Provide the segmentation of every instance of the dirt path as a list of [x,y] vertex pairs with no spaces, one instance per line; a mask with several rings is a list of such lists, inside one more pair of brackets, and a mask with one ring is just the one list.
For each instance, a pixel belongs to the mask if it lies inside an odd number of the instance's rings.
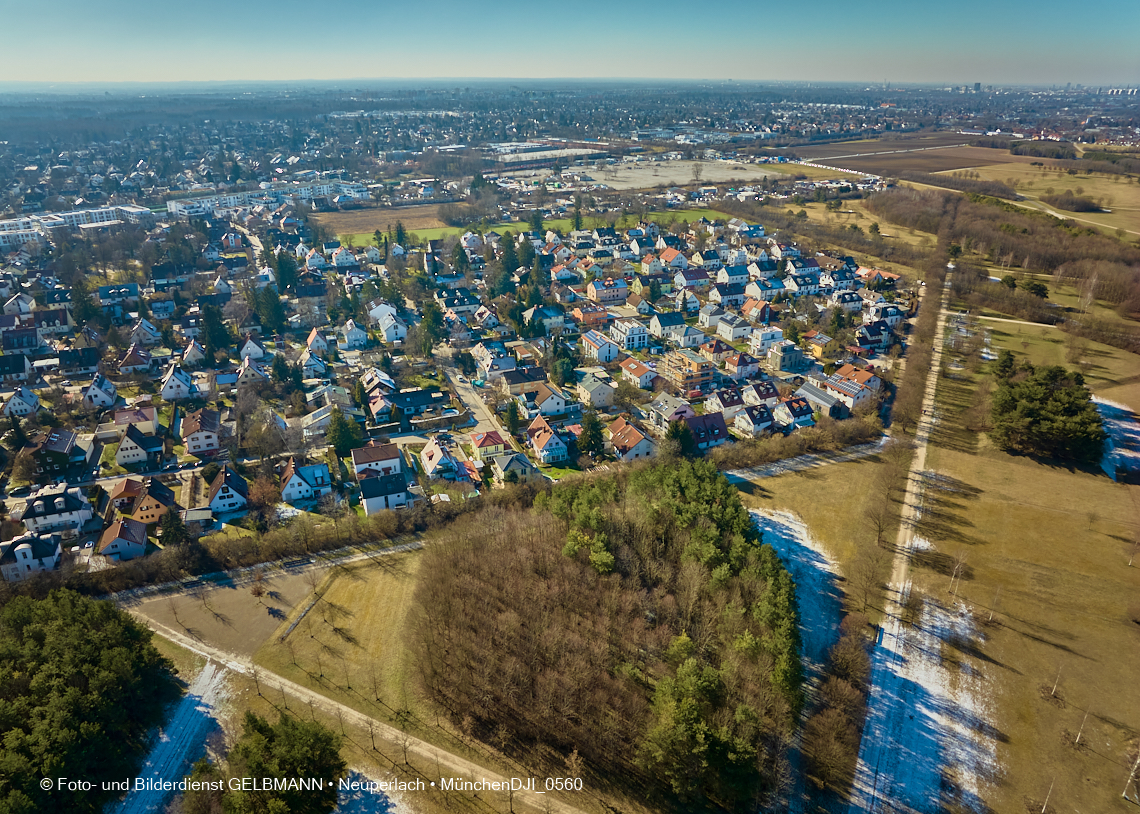
[[[387,724],[369,717],[356,710],[262,668],[258,668],[257,674],[260,685],[282,692],[335,716],[340,714],[346,722],[366,729],[371,726],[379,738],[400,744],[406,735]],[[243,675],[252,675],[254,669],[251,659],[206,645],[167,627],[131,609],[133,615],[157,633],[184,648],[213,661],[221,668]],[[470,779],[484,778],[490,781],[502,782],[506,778],[464,758],[416,738],[408,740],[408,752],[424,759],[437,761],[440,768],[451,776],[463,776]],[[524,802],[537,810],[555,812],[559,814],[585,814],[580,810],[542,793],[521,791],[515,794],[516,802]]]
[[874,812],[895,801],[889,799],[901,761],[918,759],[902,747],[907,726],[914,728],[913,715],[908,719],[910,699],[906,693],[916,685],[908,682],[901,690],[896,679],[905,663],[902,618],[902,606],[909,591],[908,571],[911,550],[914,543],[914,527],[920,513],[920,502],[928,442],[934,423],[934,401],[943,350],[950,282],[948,274],[942,294],[933,345],[933,352],[923,400],[922,413],[916,432],[916,451],[909,473],[890,580],[887,591],[881,635],[873,653],[872,689],[868,704],[868,716],[862,740],[849,812],[855,814]]

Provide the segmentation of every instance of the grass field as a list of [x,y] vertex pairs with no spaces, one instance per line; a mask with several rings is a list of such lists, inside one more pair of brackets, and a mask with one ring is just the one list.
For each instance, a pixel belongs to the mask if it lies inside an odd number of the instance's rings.
[[[688,222],[704,217],[710,220],[717,219],[727,219],[728,215],[711,209],[700,208],[650,213],[649,219],[662,224],[672,221],[683,221]],[[418,241],[442,239],[449,236],[461,235],[471,227],[441,227],[422,229],[412,229],[405,224],[408,230]],[[520,222],[505,222],[489,225],[487,229],[502,233],[508,230],[516,234],[530,229],[528,224]],[[342,242],[351,236],[354,245],[361,246],[373,242],[373,231],[354,233],[339,233]],[[544,227],[568,233],[572,228],[572,222],[569,218],[544,220]],[[590,229],[600,226],[607,225],[602,220],[588,216],[583,217],[583,228]],[[630,215],[619,220],[617,228],[628,228],[636,224],[637,216]],[[377,218],[385,219],[390,217],[389,213],[398,213],[404,210],[381,209],[383,210],[368,210]],[[390,222],[394,225],[397,219],[403,220],[392,215]],[[386,233],[388,220],[383,220],[383,229]]]
[[[946,600],[956,557],[964,559],[957,598],[972,607],[985,639],[974,653],[947,653],[952,658],[970,657],[992,687],[991,711],[1001,771],[983,797],[994,812],[1023,811],[1026,797],[1041,801],[1054,783],[1050,807],[1056,811],[1132,811],[1119,797],[1129,770],[1124,764],[1140,730],[1140,699],[1135,692],[1135,678],[1140,670],[1140,631],[1125,615],[1140,591],[1140,569],[1127,567],[1131,547],[1140,529],[1137,507],[1140,487],[1115,484],[1098,471],[1073,470],[1008,455],[992,447],[985,436],[966,429],[959,421],[972,402],[975,380],[941,379],[938,391],[939,418],[927,457],[928,468],[947,478],[947,490],[927,490],[924,515],[918,531],[934,545],[913,558],[911,573],[914,584],[935,598]],[[995,335],[996,342],[1044,363],[1064,352],[1045,329],[1023,327],[1022,334]],[[1136,359],[1109,348],[1102,357],[1104,376],[1116,376],[1137,369]],[[1090,709],[1080,749],[1069,745]],[[1049,695],[1060,670],[1057,698]]]
[[[1080,340],[1082,358],[1088,362],[1084,372],[1087,385],[1094,394],[1105,399],[1126,404],[1140,411],[1140,357],[1118,348],[1085,340]],[[981,321],[990,328],[994,349],[1008,349],[1017,355],[1028,357],[1035,365],[1060,365],[1072,368],[1077,366],[1067,361],[1071,340],[1070,336],[1056,327]]]
[[[524,776],[542,768],[552,771],[562,768],[557,761],[542,767],[540,757],[531,755],[525,768],[487,745],[464,735],[417,693],[413,659],[405,644],[410,608],[417,580],[422,577],[419,552],[393,556],[332,571],[317,591],[320,597],[304,619],[282,643],[279,638],[300,612],[296,610],[254,654],[255,664],[460,756],[506,775]],[[646,810],[634,800],[599,796],[595,785],[589,793],[566,797],[566,801],[589,813],[617,810],[640,814]],[[508,811],[506,802],[484,795],[494,811]],[[309,605],[310,596],[298,608]],[[416,797],[415,811],[421,810]]]
[[442,228],[446,225],[438,217],[439,205],[425,205],[394,208],[382,208],[378,207],[341,212],[321,213],[314,216],[318,223],[337,234],[344,235],[353,234],[361,238],[356,245],[372,242],[374,232],[378,229],[386,234],[390,226],[393,230],[398,219],[408,231]]
[[[1018,157],[1019,163],[992,163],[988,166],[976,166],[976,170],[984,179],[1005,182],[1015,181],[1018,194],[1026,198],[1025,204],[1084,223],[1100,226],[1107,231],[1122,229],[1130,235],[1140,235],[1140,183],[1125,176],[1096,174],[1076,175],[1047,171],[1047,165],[1055,162],[1045,161],[1046,167],[1036,167]],[[1043,204],[1040,199],[1051,187],[1056,195],[1071,190],[1075,194],[1101,201],[1110,212],[1088,213],[1065,212]]]

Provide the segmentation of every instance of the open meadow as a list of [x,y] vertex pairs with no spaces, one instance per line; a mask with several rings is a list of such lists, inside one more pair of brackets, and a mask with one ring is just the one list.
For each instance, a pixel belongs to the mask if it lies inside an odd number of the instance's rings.
[[[988,152],[1015,159],[1015,163],[990,162],[985,165],[971,166],[983,179],[1015,184],[1016,191],[1026,199],[1018,203],[1085,224],[1099,226],[1105,231],[1114,232],[1119,229],[1132,236],[1140,236],[1140,180],[1126,176],[1095,173],[1087,175],[1071,175],[1050,169],[1055,162],[1037,159],[1043,166],[1032,166],[1032,162],[994,150]],[[1040,200],[1041,196],[1049,194],[1062,194],[1066,191],[1101,202],[1107,212],[1067,212],[1048,205]]]
[[1027,166],[1038,159],[1011,155],[1006,151],[970,146],[951,146],[928,148],[898,148],[898,152],[882,152],[874,154],[826,159],[827,163],[855,171],[887,176],[892,176],[907,172],[935,173],[970,168],[980,168],[990,165],[1006,165],[1023,163]]
[[796,154],[809,160],[819,160],[825,163],[829,159],[841,156],[859,155],[952,146],[965,144],[972,138],[956,132],[944,132],[925,131],[920,133],[894,134],[878,138],[813,145],[801,145],[794,148]]
[[[936,423],[927,459],[929,478],[918,534],[930,544],[915,551],[910,568],[913,584],[931,598],[966,606],[980,635],[967,642],[946,641],[942,658],[968,661],[972,670],[981,670],[990,696],[987,727],[976,736],[997,741],[997,766],[982,796],[992,811],[1023,811],[1027,800],[1042,802],[1053,785],[1050,807],[1057,811],[1131,811],[1121,796],[1140,733],[1140,699],[1133,690],[1140,670],[1140,628],[1132,618],[1139,615],[1140,569],[1127,566],[1140,530],[1139,487],[1114,483],[1098,469],[1070,468],[1007,454],[993,447],[986,436],[965,426],[980,378],[961,371],[939,380]],[[1061,361],[1064,345],[1056,329],[998,323],[993,343],[1042,363]],[[1091,348],[1104,352],[1090,378],[1095,390],[1139,368],[1136,358],[1115,349]]]

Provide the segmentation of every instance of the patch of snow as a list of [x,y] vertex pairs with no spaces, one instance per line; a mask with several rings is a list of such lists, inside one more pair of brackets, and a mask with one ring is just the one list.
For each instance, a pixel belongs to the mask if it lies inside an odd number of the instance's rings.
[[828,558],[821,544],[813,538],[802,520],[791,512],[775,512],[751,510],[752,515],[763,536],[763,542],[772,546],[795,581],[803,656],[807,675],[817,674],[824,664],[829,650],[838,640],[838,625],[842,618],[842,593],[837,584],[839,577],[838,570]]
[[1109,436],[1101,462],[1102,469],[1115,481],[1119,471],[1140,471],[1140,424],[1133,410],[1126,405],[1099,398],[1094,396],[1092,400],[1102,417],[1105,430]]
[[377,783],[384,782],[384,778],[377,778],[365,775],[358,771],[351,771],[344,780],[349,784],[355,784],[358,788],[351,790],[342,788],[338,792],[338,803],[332,814],[410,814],[412,809],[397,796],[392,793],[369,789],[363,786],[371,782]]
[[[204,753],[206,737],[216,724],[213,712],[226,696],[225,669],[211,661],[206,664],[193,680],[164,727],[159,731],[157,740],[138,777],[149,779],[176,782],[185,776],[194,762]],[[148,814],[161,810],[174,793],[156,790],[136,790],[132,788],[122,800],[108,805],[107,811],[113,814]]]
[[849,814],[903,810],[935,811],[953,802],[967,810],[985,811],[984,786],[997,778],[996,731],[991,724],[991,688],[980,672],[963,663],[943,662],[943,647],[971,650],[981,639],[968,608],[958,602],[948,609],[927,598],[917,627],[908,627],[895,620],[889,620],[872,655],[872,687]]

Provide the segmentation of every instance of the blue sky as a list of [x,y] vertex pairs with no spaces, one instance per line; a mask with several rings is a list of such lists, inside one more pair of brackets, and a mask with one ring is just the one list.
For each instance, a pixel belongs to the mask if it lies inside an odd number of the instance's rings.
[[46,4],[23,0],[21,7],[4,9],[5,38],[0,50],[0,81],[92,82],[455,77],[581,77],[773,80],[1052,84],[1140,84],[1140,0],[1108,0],[1084,5],[1048,0],[959,0],[953,3],[924,0],[815,0],[801,3],[725,0],[715,3],[668,0],[617,3],[598,0],[540,3],[505,0],[484,4],[446,0],[394,3],[383,0],[196,0],[187,4],[173,0],[54,0]]

